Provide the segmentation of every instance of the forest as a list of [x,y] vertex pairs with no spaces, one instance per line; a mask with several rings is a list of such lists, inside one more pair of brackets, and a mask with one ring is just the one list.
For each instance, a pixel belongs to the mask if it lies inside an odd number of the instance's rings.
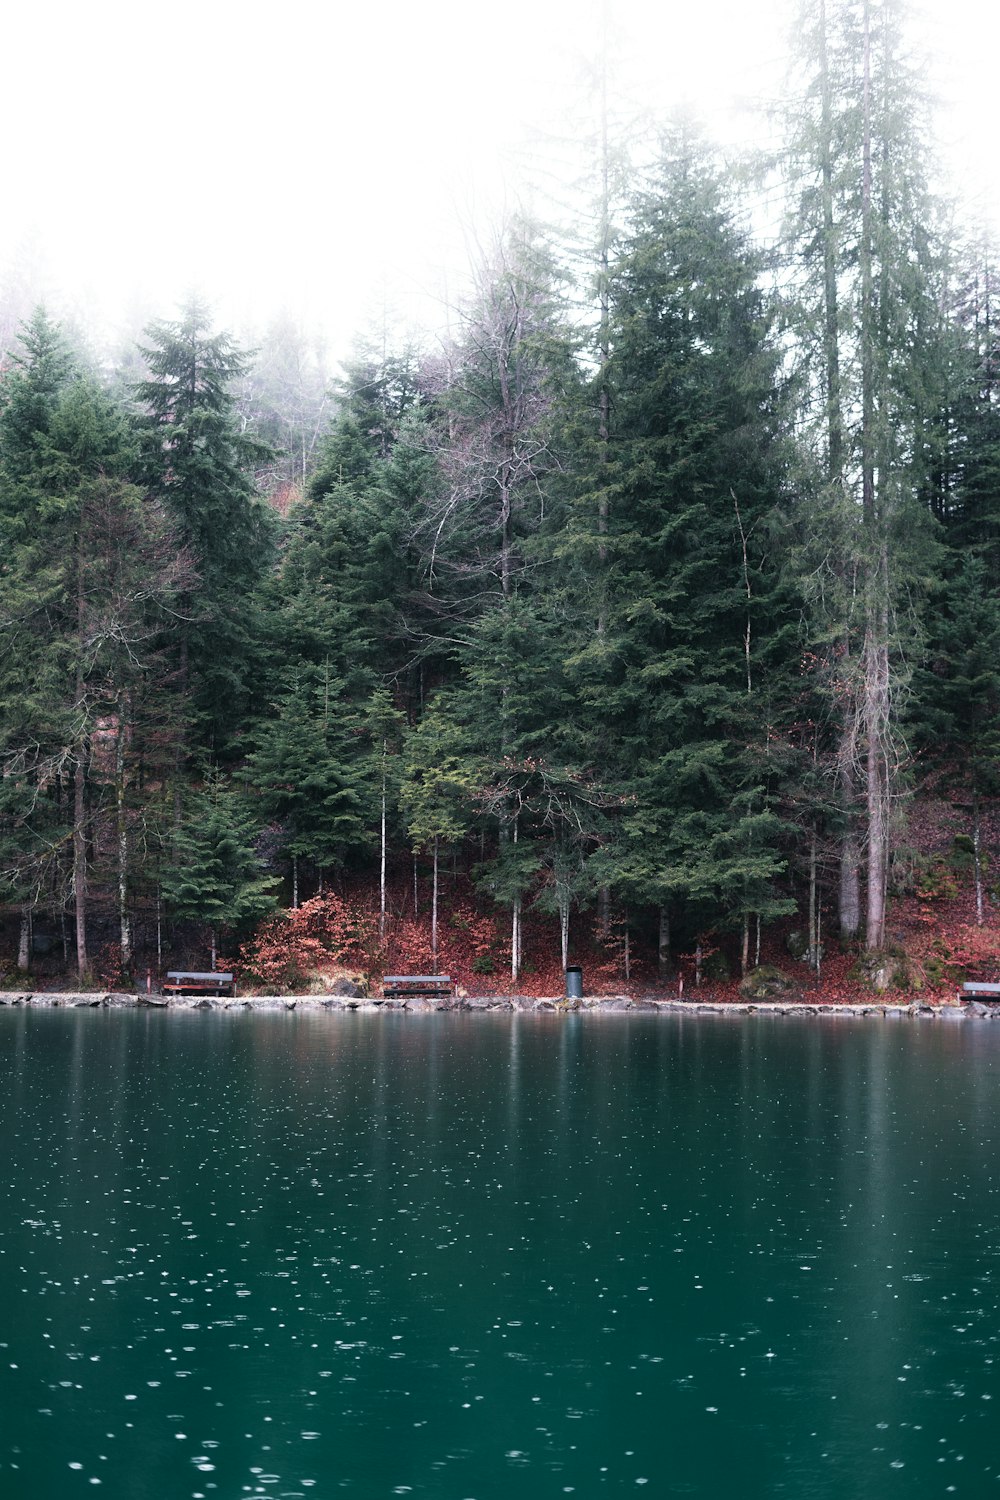
[[[599,89],[573,224],[514,214],[488,238],[445,340],[404,339],[389,324],[362,339],[332,386],[311,357],[309,332],[279,321],[243,349],[197,300],[148,327],[138,349],[102,362],[39,307],[8,340],[0,385],[0,969],[16,983],[34,970],[121,984],[178,963],[235,963],[247,981],[290,987],[339,957],[366,968],[461,966],[487,987],[542,984],[580,955],[611,983],[666,982],[682,963],[720,974],[753,968],[770,933],[796,929],[800,961],[817,969],[832,948],[877,955],[893,948],[892,902],[965,873],[978,924],[989,923],[1000,732],[1000,314],[991,239],[934,190],[933,129],[899,0],[809,0],[774,159],[733,165],[684,118],[623,143]],[[954,832],[946,869],[913,833],[929,800],[952,809]]]

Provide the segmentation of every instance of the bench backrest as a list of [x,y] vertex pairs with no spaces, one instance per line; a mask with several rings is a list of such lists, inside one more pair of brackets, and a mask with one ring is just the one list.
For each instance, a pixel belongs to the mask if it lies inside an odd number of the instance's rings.
[[186,981],[219,984],[233,983],[234,974],[214,971],[209,972],[187,971],[168,971],[166,978],[173,981]]

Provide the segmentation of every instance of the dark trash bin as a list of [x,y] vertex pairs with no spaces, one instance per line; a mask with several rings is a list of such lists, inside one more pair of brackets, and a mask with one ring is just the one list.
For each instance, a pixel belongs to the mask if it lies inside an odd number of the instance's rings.
[[565,970],[565,994],[567,999],[582,998],[583,994],[583,984],[582,967],[572,966]]

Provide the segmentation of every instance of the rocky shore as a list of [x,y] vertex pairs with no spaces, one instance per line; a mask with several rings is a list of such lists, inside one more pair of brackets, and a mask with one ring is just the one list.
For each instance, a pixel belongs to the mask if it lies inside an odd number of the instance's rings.
[[113,991],[73,992],[0,991],[0,1007],[146,1009],[181,1011],[219,1011],[239,1013],[286,1011],[326,1012],[404,1010],[410,1012],[455,1011],[459,1012],[578,1013],[614,1014],[631,1013],[734,1017],[753,1015],[765,1017],[864,1017],[935,1020],[1000,1019],[1000,1005],[977,1001],[931,1002],[925,999],[898,1003],[880,1000],[862,1003],[814,1003],[803,1001],[736,1001],[660,999],[605,996],[568,1000],[561,997],[529,997],[513,995],[463,996],[446,999],[408,999],[334,995],[243,996],[234,998],[168,997]]

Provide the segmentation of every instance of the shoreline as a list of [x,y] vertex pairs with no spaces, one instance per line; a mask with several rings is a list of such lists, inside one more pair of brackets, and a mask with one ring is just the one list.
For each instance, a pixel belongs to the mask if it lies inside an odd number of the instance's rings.
[[0,992],[0,1008],[132,1009],[240,1013],[294,1011],[326,1013],[397,1011],[420,1014],[441,1012],[531,1014],[644,1014],[789,1017],[836,1017],[943,1020],[1000,1020],[1000,1005],[976,1000],[947,1002],[874,1000],[851,1003],[796,1001],[740,1001],[633,998],[623,995],[576,998],[507,995],[458,997],[446,1000],[314,995],[267,995],[225,998],[160,996],[108,990],[85,992],[21,991]]

